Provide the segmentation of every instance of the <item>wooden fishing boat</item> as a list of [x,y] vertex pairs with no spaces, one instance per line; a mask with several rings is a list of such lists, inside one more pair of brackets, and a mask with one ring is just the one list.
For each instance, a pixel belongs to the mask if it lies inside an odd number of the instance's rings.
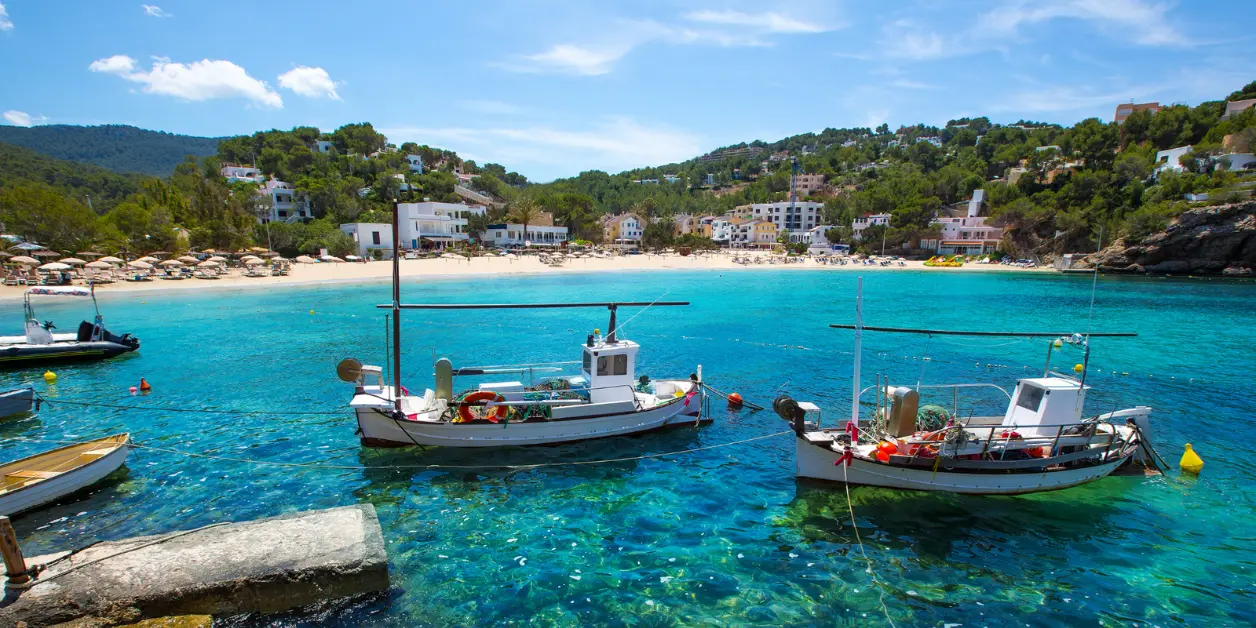
[[[773,402],[774,410],[794,426],[797,477],[906,490],[941,491],[969,494],[1020,494],[1058,490],[1102,479],[1124,465],[1138,463],[1150,467],[1156,464],[1151,440],[1150,407],[1140,406],[1087,416],[1083,412],[1088,387],[1085,383],[1091,337],[1134,336],[1127,333],[967,332],[862,326],[862,293],[857,297],[856,324],[831,326],[855,331],[851,419],[842,427],[822,427],[820,407],[782,395]],[[860,338],[864,331],[935,335],[1037,337],[1049,338],[1047,361],[1042,377],[1020,379],[1012,394],[992,384],[969,384],[892,386],[878,375],[875,410],[871,417],[861,417],[859,398],[869,390],[860,388]],[[979,416],[958,410],[959,391],[979,387],[995,388],[1008,398],[1003,415]],[[1051,351],[1066,346],[1081,348],[1085,356],[1070,375],[1051,371]],[[921,394],[929,389],[946,389],[955,406],[921,413]],[[937,414],[937,424],[923,425],[920,417]]]
[[[701,424],[704,395],[701,364],[690,376],[655,380],[635,376],[639,344],[623,338],[616,316],[619,307],[685,306],[687,302],[623,302],[502,304],[401,304],[397,212],[394,206],[393,237],[393,302],[378,307],[392,310],[392,383],[386,383],[382,367],[366,365],[351,357],[344,360],[336,367],[339,378],[356,386],[349,406],[354,411],[361,443],[374,447],[436,446],[474,448],[555,444],[620,436],[670,427]],[[402,384],[400,316],[402,310],[494,310],[578,308],[607,308],[611,316],[605,337],[596,329],[580,345],[580,367],[577,374],[561,375],[563,362],[454,368],[450,360],[442,358],[434,363],[434,388],[412,395]],[[494,375],[515,374],[525,381],[481,382],[474,388],[454,393],[454,377]],[[536,382],[535,373],[556,373]]]
[[0,491],[0,515],[10,516],[40,507],[99,482],[124,464],[130,448],[129,434],[124,433],[52,450],[0,466],[0,478],[4,479]]

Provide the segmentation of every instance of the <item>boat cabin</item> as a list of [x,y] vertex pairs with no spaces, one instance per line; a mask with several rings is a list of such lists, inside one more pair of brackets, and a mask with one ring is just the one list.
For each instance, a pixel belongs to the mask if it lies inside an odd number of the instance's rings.
[[1015,426],[1023,436],[1043,436],[1056,434],[1059,426],[1077,424],[1081,420],[1087,387],[1083,387],[1078,381],[1061,377],[1045,377],[1019,380],[1003,422],[1004,426]]
[[590,403],[634,401],[635,367],[635,359],[640,346],[635,342],[619,339],[602,339],[591,336],[583,347],[582,364],[582,374],[588,383]]

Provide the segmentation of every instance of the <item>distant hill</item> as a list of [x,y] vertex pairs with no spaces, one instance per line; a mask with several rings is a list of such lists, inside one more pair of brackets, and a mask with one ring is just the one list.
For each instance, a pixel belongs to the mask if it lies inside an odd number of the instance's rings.
[[121,174],[98,166],[53,158],[26,148],[0,143],[0,189],[10,185],[36,182],[47,184],[80,201],[90,196],[93,208],[99,213],[103,213],[131,194],[141,191],[143,181],[149,177],[139,174]]
[[176,166],[189,154],[202,157],[216,154],[219,138],[195,137],[148,130],[124,125],[83,126],[61,125],[46,125],[32,127],[0,126],[0,142],[27,148],[54,158],[97,165],[115,172],[133,172],[165,177],[170,175]]

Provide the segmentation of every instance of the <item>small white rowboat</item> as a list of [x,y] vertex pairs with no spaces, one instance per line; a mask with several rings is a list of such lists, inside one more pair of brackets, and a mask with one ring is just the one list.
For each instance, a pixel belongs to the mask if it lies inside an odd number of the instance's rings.
[[130,434],[123,433],[46,452],[0,466],[0,476],[3,480],[0,490],[0,515],[10,516],[40,507],[98,482],[123,465],[130,450]]

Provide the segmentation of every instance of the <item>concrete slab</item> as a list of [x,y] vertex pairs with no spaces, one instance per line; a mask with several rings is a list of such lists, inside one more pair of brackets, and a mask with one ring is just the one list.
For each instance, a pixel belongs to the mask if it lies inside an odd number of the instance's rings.
[[[99,617],[122,622],[181,615],[223,615],[278,612],[326,600],[385,590],[389,587],[387,558],[380,525],[372,504],[361,504],[170,534],[99,543],[52,564],[38,578],[38,584],[24,591],[8,591],[0,605],[0,626],[16,626],[22,621],[32,628],[66,622],[85,617]],[[28,558],[28,564],[45,564],[63,554]]]

